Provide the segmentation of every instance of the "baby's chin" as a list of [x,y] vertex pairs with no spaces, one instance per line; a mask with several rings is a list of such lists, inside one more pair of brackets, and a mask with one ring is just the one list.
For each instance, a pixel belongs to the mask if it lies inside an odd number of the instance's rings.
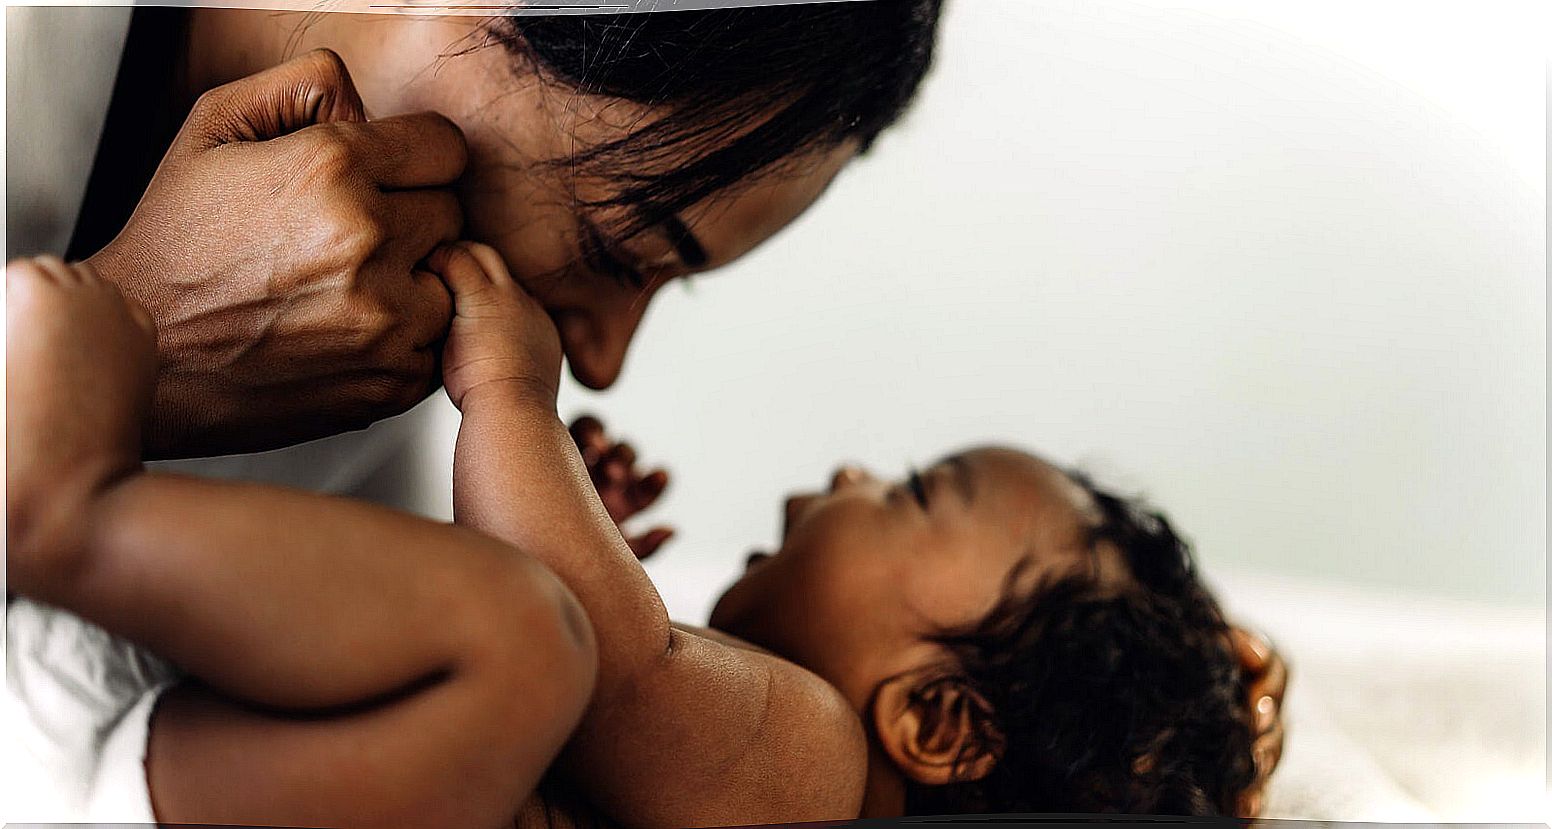
[[727,587],[714,605],[709,622],[709,627],[752,642],[751,637],[760,626],[758,620],[765,586],[759,574],[774,558],[773,554],[765,552],[752,552],[746,558],[744,570],[736,581]]
[[707,625],[711,629],[748,641],[750,637],[745,620],[741,614],[735,609],[736,605],[730,601],[730,596],[735,594],[736,583],[719,597],[711,612]]

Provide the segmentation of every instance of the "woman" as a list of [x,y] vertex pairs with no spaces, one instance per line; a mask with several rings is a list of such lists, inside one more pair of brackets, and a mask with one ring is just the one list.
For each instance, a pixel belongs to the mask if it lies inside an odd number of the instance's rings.
[[[611,385],[652,293],[677,276],[720,267],[767,239],[810,204],[842,166],[900,114],[927,69],[938,0],[635,15],[626,24],[579,18],[368,17],[352,14],[302,16],[231,10],[137,11],[69,258],[86,258],[150,309],[164,327],[161,401],[180,415],[151,449],[166,455],[203,455],[276,446],[364,425],[417,403],[436,385],[427,343],[447,324],[447,295],[409,272],[435,243],[465,236],[493,243],[560,326],[576,378],[595,389]],[[277,101],[303,84],[329,108],[278,114],[254,75],[313,47],[328,47],[342,59],[314,55],[266,80]],[[201,123],[185,127],[133,218],[131,212],[176,126],[188,116]],[[246,77],[244,90],[192,105],[203,92]],[[313,367],[294,369],[298,340],[311,340]],[[261,144],[243,159],[221,149],[232,143]],[[233,298],[232,285],[261,283],[266,290]],[[381,117],[435,109],[457,125],[432,116]],[[378,360],[359,358],[361,340],[379,349]],[[316,378],[320,355],[339,367]],[[303,130],[314,121],[335,122],[327,129]],[[394,333],[387,320],[410,320]]]
[[[149,452],[169,458],[265,449],[357,428],[408,408],[436,387],[436,350],[449,320],[448,296],[415,266],[438,243],[466,236],[493,244],[553,319],[575,377],[595,389],[614,382],[651,295],[674,278],[726,264],[769,238],[811,204],[840,170],[901,114],[930,61],[938,0],[881,1],[600,18],[438,18],[296,15],[227,10],[137,10],[70,250],[147,307],[158,324],[160,366]],[[409,428],[403,421],[359,435],[196,469],[320,488],[355,490]],[[332,49],[281,62],[316,46]]]

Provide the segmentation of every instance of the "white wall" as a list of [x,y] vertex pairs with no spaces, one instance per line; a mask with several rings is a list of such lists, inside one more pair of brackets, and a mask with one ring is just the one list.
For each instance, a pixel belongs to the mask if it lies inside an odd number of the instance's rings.
[[652,569],[675,612],[690,619],[705,613],[709,585],[685,583],[691,573],[735,572],[747,548],[774,540],[780,492],[819,484],[838,459],[861,460],[889,473],[969,442],[1019,443],[1154,497],[1198,543],[1205,566],[1322,577],[1511,602],[1545,601],[1545,68],[1540,39],[1549,21],[1537,4],[1301,1],[1297,3],[949,0],[938,63],[916,111],[799,223],[735,268],[665,292],[649,316],[622,384],[602,398],[569,387],[562,412],[599,411],[650,459],[670,463],[677,481],[657,515],[682,531]]

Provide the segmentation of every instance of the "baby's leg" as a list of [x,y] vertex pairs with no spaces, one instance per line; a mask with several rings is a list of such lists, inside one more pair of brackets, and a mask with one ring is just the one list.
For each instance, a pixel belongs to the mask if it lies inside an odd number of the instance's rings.
[[[348,597],[332,608],[284,607],[298,622],[278,624],[257,652],[238,646],[210,672],[235,672],[225,685],[245,697],[284,703],[307,702],[310,709],[276,710],[241,702],[208,686],[182,686],[164,699],[153,721],[147,768],[158,818],[167,822],[391,825],[480,827],[508,822],[561,748],[589,699],[592,675],[584,631],[573,631],[547,577],[511,551],[490,550],[507,561],[472,562],[480,556],[431,544],[420,551],[450,559],[446,565],[426,568],[425,592],[383,586],[377,601]],[[416,551],[387,548],[372,552],[383,559],[414,556]],[[255,674],[267,667],[288,669],[260,680]],[[333,699],[333,710],[311,707]],[[341,625],[314,616],[340,616]]]
[[[140,527],[99,545],[99,563],[80,580],[75,599],[103,625],[142,642],[202,679],[201,685],[172,692],[154,718],[147,769],[158,817],[168,822],[476,826],[509,820],[558,753],[590,699],[593,664],[589,626],[564,588],[531,559],[484,536],[357,503],[264,488],[149,476],[124,485],[98,513],[105,525],[126,526],[138,515]],[[201,531],[181,531],[190,503],[200,511]]]
[[482,535],[353,502],[276,489],[145,474],[129,458],[139,424],[121,422],[141,411],[126,375],[146,382],[132,315],[86,273],[58,272],[59,262],[32,269],[8,268],[8,453],[27,462],[7,471],[8,504],[14,512],[7,526],[9,589],[66,608],[156,652],[200,680],[170,693],[153,720],[147,769],[159,818],[171,822],[480,826],[509,821],[565,741],[589,701],[595,661],[590,627],[567,590],[531,558]]

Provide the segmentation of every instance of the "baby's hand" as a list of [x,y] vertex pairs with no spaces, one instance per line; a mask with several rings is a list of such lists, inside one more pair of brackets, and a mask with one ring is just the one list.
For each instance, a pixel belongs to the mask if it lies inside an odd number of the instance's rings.
[[498,253],[487,245],[469,242],[441,246],[428,258],[428,266],[442,278],[453,295],[454,315],[443,353],[443,383],[452,402],[462,410],[467,396],[474,389],[495,384],[511,388],[553,409],[559,384],[562,352],[558,335],[546,312],[512,277]]
[[141,463],[142,432],[150,409],[157,367],[155,326],[146,311],[84,265],[70,265],[54,257],[16,260],[6,265],[7,365],[7,482],[9,503],[23,509],[33,502],[56,500],[60,487],[90,486]]
[[[570,431],[587,468],[593,484],[612,520],[623,530],[623,525],[628,519],[652,506],[664,492],[669,482],[668,472],[660,468],[644,474],[635,468],[636,454],[628,443],[614,441],[607,436],[603,424],[595,417],[584,415],[571,424]],[[626,541],[638,558],[643,560],[654,554],[675,533],[671,527],[657,526],[642,534],[625,535]]]

